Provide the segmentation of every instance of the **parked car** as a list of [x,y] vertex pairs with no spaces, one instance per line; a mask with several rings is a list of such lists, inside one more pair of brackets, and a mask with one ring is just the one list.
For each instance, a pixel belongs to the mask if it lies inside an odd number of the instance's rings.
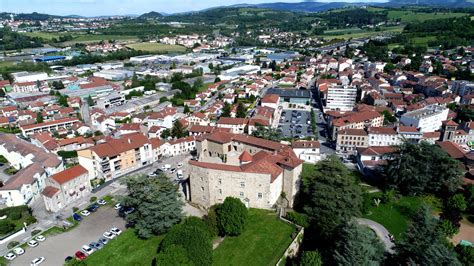
[[81,251],[88,255],[90,255],[95,251],[88,245],[84,245],[81,247]]
[[184,178],[183,171],[182,170],[178,170],[177,173],[177,178],[181,180],[182,179]]
[[92,242],[88,245],[92,248],[98,250],[102,248],[103,246],[101,243],[97,242]]
[[107,203],[105,200],[101,199],[97,201],[97,204],[102,205],[106,205]]
[[21,255],[25,253],[24,249],[20,247],[16,247],[18,248],[13,249],[13,252],[17,255]]
[[122,232],[121,230],[115,227],[111,228],[110,232],[117,236],[121,234]]
[[171,168],[170,173],[172,174],[176,172],[176,168]]
[[39,243],[35,240],[31,240],[27,242],[28,246],[33,247],[35,247],[39,245]]
[[38,241],[41,242],[45,241],[45,237],[43,235],[39,235],[35,237],[35,241],[36,240]]
[[81,261],[87,258],[86,254],[85,254],[81,251],[77,251],[75,254],[76,259],[80,261]]
[[83,218],[78,214],[76,213],[73,214],[73,219],[78,222],[82,221]]
[[181,168],[183,166],[183,162],[182,164],[181,162],[177,164],[177,168]]
[[99,207],[99,205],[95,204],[90,205],[87,209],[87,211],[92,212],[96,212]]
[[108,239],[113,239],[117,236],[112,233],[107,231],[107,232],[104,233],[103,236]]
[[89,216],[90,214],[91,213],[87,210],[82,210],[80,213],[84,216]]
[[127,221],[127,223],[125,225],[126,228],[133,228],[135,226],[136,222],[134,221]]
[[117,210],[121,209],[122,207],[121,203],[118,203],[114,205],[114,209]]
[[45,261],[45,258],[44,257],[40,257],[35,259],[31,262],[31,266],[36,266],[41,264],[41,263]]
[[163,171],[163,170],[159,168],[155,170],[154,174],[158,175],[164,172]]
[[65,258],[65,262],[69,262],[73,260],[73,257],[72,256],[68,256]]
[[103,237],[99,239],[98,242],[102,244],[102,245],[106,245],[109,241],[107,238]]
[[11,252],[7,254],[3,257],[6,259],[10,261],[16,258],[16,255],[13,253]]

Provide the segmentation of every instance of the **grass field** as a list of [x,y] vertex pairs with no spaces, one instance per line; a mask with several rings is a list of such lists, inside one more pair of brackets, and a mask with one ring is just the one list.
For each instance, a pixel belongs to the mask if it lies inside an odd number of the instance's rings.
[[[46,40],[50,40],[54,38],[57,38],[61,36],[69,35],[69,33],[62,33],[44,32],[24,32],[26,33],[21,33],[30,37],[38,37],[42,38]],[[76,35],[72,34],[70,34],[74,36]]]
[[348,29],[334,30],[326,31],[324,35],[319,35],[316,37],[322,37],[328,39],[344,39],[359,38],[368,37],[381,34],[385,32],[388,33],[399,33],[403,31],[403,26],[393,26],[391,27],[386,27],[381,29],[381,31],[372,31],[355,28]]
[[[439,204],[434,202],[427,197],[401,197],[401,198],[391,203],[385,204],[381,204],[377,207],[373,204],[370,208],[369,213],[362,216],[365,218],[373,220],[385,226],[389,232],[395,236],[395,238],[400,239],[400,238],[406,230],[410,219],[410,215],[419,208],[422,204],[426,204],[432,207],[433,210],[437,211]],[[372,196],[380,196],[380,193],[373,193]]]
[[186,48],[182,46],[176,45],[170,45],[158,43],[143,42],[141,43],[136,43],[127,45],[127,47],[132,48],[130,49],[140,50],[148,52],[165,53],[178,53],[185,52]]
[[157,253],[157,249],[159,244],[163,238],[163,236],[154,236],[147,240],[140,239],[135,235],[134,230],[125,230],[120,236],[110,242],[101,250],[88,257],[86,261],[87,265],[152,265],[152,261]]
[[417,12],[411,11],[394,10],[390,10],[388,13],[388,18],[392,20],[400,19],[402,23],[408,23],[418,21],[422,22],[423,21],[431,20],[436,19],[441,19],[457,17],[468,15],[467,13],[442,12],[434,13]]
[[295,229],[294,227],[279,220],[273,212],[262,210],[250,209],[249,213],[249,217],[245,231],[239,237],[226,237],[224,241],[214,250],[213,265],[275,265],[286,249],[292,241],[291,236]]

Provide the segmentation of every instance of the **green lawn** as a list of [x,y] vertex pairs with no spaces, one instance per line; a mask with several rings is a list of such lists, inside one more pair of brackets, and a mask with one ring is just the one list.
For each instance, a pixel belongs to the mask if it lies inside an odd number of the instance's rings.
[[159,43],[141,42],[143,43],[136,43],[128,45],[126,46],[132,49],[145,51],[148,52],[153,52],[172,53],[178,53],[185,52],[186,48],[182,46],[178,45],[170,45]]
[[89,34],[87,35],[79,35],[75,36],[75,38],[72,42],[88,42],[95,41],[120,40],[134,40],[139,38],[135,36],[123,35],[111,35],[99,34],[95,35]]
[[42,38],[46,40],[52,40],[53,38],[57,38],[61,36],[69,35],[73,35],[74,37],[74,34],[68,33],[45,32],[23,32],[25,33],[21,33],[30,37],[37,37]]
[[[435,212],[440,208],[440,203],[430,196],[422,197],[408,196],[406,197],[402,197],[392,203],[385,204],[381,204],[377,208],[373,202],[373,200],[368,214],[364,214],[362,217],[373,220],[385,226],[389,232],[395,236],[398,240],[406,230],[410,219],[410,214],[416,211],[422,204],[426,204],[432,207]],[[380,196],[382,193],[373,193],[372,195],[376,197]]]
[[294,227],[279,220],[273,212],[255,209],[250,209],[248,222],[245,230],[239,237],[226,237],[222,243],[214,250],[213,259],[213,265],[275,265],[291,242],[291,236],[295,229]]
[[388,12],[388,18],[392,20],[400,19],[402,23],[409,23],[418,21],[422,22],[423,21],[438,19],[443,19],[448,18],[459,17],[464,16],[469,14],[465,13],[443,12],[431,13],[419,12],[399,10],[391,10],[389,11]]
[[147,240],[140,239],[135,235],[134,230],[125,230],[121,235],[107,244],[103,249],[92,254],[86,261],[87,265],[141,265],[152,265],[152,261],[157,253],[157,249],[159,244],[163,238],[163,236],[154,236]]
[[318,37],[322,37],[328,39],[344,39],[359,38],[368,37],[381,34],[385,32],[388,33],[399,33],[403,31],[403,26],[394,26],[390,27],[382,27],[380,31],[370,30],[364,30],[357,28],[341,30],[334,30],[325,32],[325,34],[321,35],[316,36]]

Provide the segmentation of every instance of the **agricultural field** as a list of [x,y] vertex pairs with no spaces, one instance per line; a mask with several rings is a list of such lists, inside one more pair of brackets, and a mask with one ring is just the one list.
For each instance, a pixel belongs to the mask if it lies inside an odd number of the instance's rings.
[[370,30],[366,30],[358,28],[354,28],[339,30],[333,30],[327,31],[322,35],[318,35],[318,37],[322,37],[328,39],[348,39],[370,37],[370,36],[379,35],[383,33],[399,33],[403,31],[403,27],[401,26],[394,26],[392,27],[385,27],[383,28],[379,31]]
[[132,48],[130,49],[138,50],[155,53],[181,53],[186,51],[186,48],[182,46],[178,45],[170,45],[158,43],[143,42],[141,43],[136,43],[127,45],[127,47]]
[[391,20],[395,20],[400,19],[402,23],[410,23],[418,21],[421,22],[429,20],[440,19],[450,18],[457,17],[461,17],[469,14],[465,13],[444,12],[434,13],[430,13],[410,11],[405,11],[391,10],[389,11],[388,12],[388,18]]

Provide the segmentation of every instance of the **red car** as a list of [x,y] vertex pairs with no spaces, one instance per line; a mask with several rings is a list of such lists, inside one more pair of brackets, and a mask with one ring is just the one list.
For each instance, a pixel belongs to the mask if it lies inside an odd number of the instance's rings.
[[77,251],[75,254],[76,259],[80,261],[85,260],[87,256],[82,252],[81,251]]

